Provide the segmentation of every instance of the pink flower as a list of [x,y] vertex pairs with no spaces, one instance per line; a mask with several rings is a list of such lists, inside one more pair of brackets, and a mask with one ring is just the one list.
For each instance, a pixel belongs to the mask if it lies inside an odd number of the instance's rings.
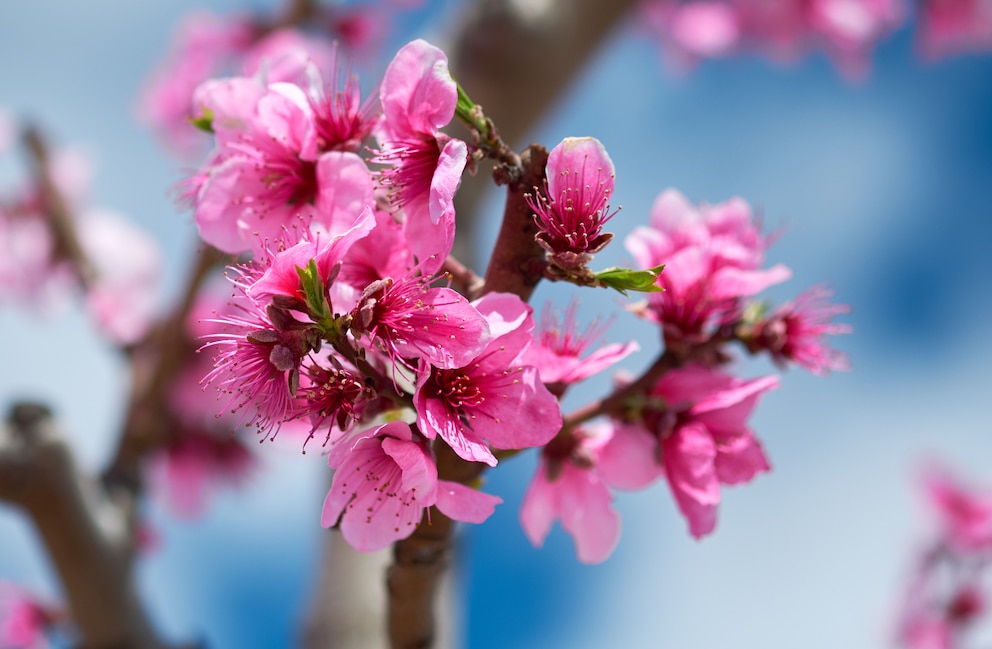
[[599,466],[605,482],[623,488],[638,488],[644,486],[663,470],[679,509],[688,522],[691,534],[698,539],[714,530],[720,495],[720,484],[742,484],[770,468],[762,447],[745,422],[761,395],[779,384],[776,376],[747,380],[737,379],[712,368],[692,365],[665,374],[648,393],[648,402],[661,405],[645,407],[641,426],[619,427],[601,452]]
[[739,9],[725,0],[703,1],[684,3],[674,0],[655,0],[642,3],[642,10],[649,25],[657,32],[666,55],[670,58],[677,68],[686,68],[696,63],[698,59],[715,58],[731,54],[739,47],[744,27]]
[[444,251],[435,264],[425,268],[425,272],[436,272],[446,256],[454,236],[454,199],[468,156],[466,143],[438,132],[453,119],[457,100],[456,85],[448,70],[447,58],[442,51],[423,40],[416,40],[402,47],[388,67],[380,88],[380,97],[384,118],[378,138],[383,146],[375,161],[392,165],[382,173],[383,180],[391,187],[394,205],[402,208],[406,216],[408,240],[420,263],[424,263],[439,251]]
[[173,440],[151,459],[150,469],[155,493],[161,496],[174,515],[188,519],[198,518],[204,512],[208,496],[219,487],[243,485],[255,464],[254,458],[240,440],[228,433],[220,434],[194,430],[185,430],[175,436]]
[[548,252],[552,263],[566,270],[580,269],[612,239],[612,234],[602,232],[602,227],[616,212],[609,212],[609,201],[613,191],[615,175],[613,163],[602,144],[593,137],[566,138],[551,151],[547,164],[547,181],[543,192],[534,197],[528,195],[527,202],[534,212],[539,232],[536,236],[538,243]]
[[925,473],[923,483],[931,505],[939,516],[945,537],[957,547],[971,550],[992,549],[992,491],[982,492],[967,489],[955,480],[947,470],[932,465]]
[[78,234],[81,245],[95,269],[95,281],[88,287],[86,298],[88,306],[101,329],[118,344],[126,345],[138,342],[148,331],[158,313],[158,288],[162,271],[162,255],[157,243],[147,234],[119,215],[105,210],[89,210],[78,218]]
[[713,206],[692,206],[678,191],[668,190],[658,196],[654,204],[649,227],[637,227],[626,240],[626,245],[640,267],[647,268],[666,264],[657,282],[665,291],[650,294],[644,315],[662,324],[666,343],[701,340],[708,335],[708,328],[732,322],[740,316],[740,298],[748,297],[788,278],[792,272],[781,264],[762,271],[767,240],[761,235],[753,222],[750,207],[740,198]]
[[141,118],[159,132],[166,144],[184,154],[194,153],[205,139],[189,121],[193,116],[193,92],[200,83],[227,67],[237,55],[249,46],[253,38],[253,29],[245,16],[229,16],[221,17],[205,12],[197,12],[187,15],[175,32],[167,59],[154,71],[142,90],[138,102],[138,111]]
[[287,82],[302,86],[307,82],[307,69],[313,65],[324,70],[333,70],[335,59],[335,45],[322,38],[314,37],[295,29],[283,28],[270,33],[254,43],[244,52],[241,68],[243,76],[250,77],[260,74],[267,84]]
[[823,340],[824,336],[851,333],[851,326],[829,322],[834,316],[850,312],[850,306],[830,304],[827,300],[834,295],[832,291],[823,287],[814,287],[801,294],[794,302],[782,306],[774,313],[755,325],[753,334],[747,334],[745,342],[752,352],[767,350],[777,364],[784,365],[791,360],[816,375],[824,375],[830,370],[838,371],[850,369],[847,357],[842,353],[828,348]]
[[407,423],[394,421],[337,443],[330,452],[327,463],[336,470],[323,507],[321,522],[324,527],[339,525],[345,540],[359,551],[368,552],[377,551],[411,535],[421,520],[425,508],[436,505],[439,510],[454,520],[479,523],[487,519],[501,499],[454,482],[438,480],[436,467],[424,439],[414,435]]
[[559,322],[550,305],[546,305],[542,316],[541,327],[533,342],[525,351],[521,361],[537,368],[544,383],[552,387],[556,393],[613,365],[640,348],[634,340],[624,344],[610,344],[595,350],[583,359],[582,356],[607,327],[600,327],[596,319],[580,334],[576,320],[577,302],[572,302],[564,313],[563,321]]
[[538,469],[524,497],[520,512],[520,522],[528,538],[534,546],[541,547],[555,519],[560,519],[563,528],[574,540],[579,561],[590,564],[603,562],[612,552],[620,537],[620,518],[612,506],[612,495],[595,465],[598,450],[610,439],[610,429],[606,427],[594,430],[573,431],[574,447],[558,452],[549,445],[542,454]]
[[219,150],[206,167],[189,181],[187,193],[193,202],[198,229],[205,241],[226,252],[237,253],[252,249],[257,255],[287,239],[290,246],[302,237],[289,233],[302,227],[335,234],[349,227],[363,210],[374,203],[372,178],[364,162],[354,153],[334,151],[319,154],[317,136],[308,100],[298,87],[284,84],[267,88],[254,79],[238,78],[207,82],[197,90],[197,102],[212,114]]
[[0,646],[4,649],[45,649],[50,646],[46,636],[46,628],[51,622],[52,614],[37,601],[21,589],[11,584],[0,582]]
[[322,79],[316,77],[318,73],[316,69],[311,69],[308,98],[313,116],[318,142],[318,148],[322,151],[335,150],[359,152],[363,143],[370,135],[379,118],[377,97],[373,95],[362,101],[360,88],[357,77],[353,75],[349,76],[342,82],[335,49],[333,58],[328,69],[331,75],[331,83],[326,87]]
[[[241,268],[243,276],[234,283],[238,291],[234,307],[237,312],[218,316],[214,322],[220,326],[220,331],[206,336],[207,341],[200,350],[211,349],[214,355],[214,368],[202,380],[228,396],[225,408],[233,412],[244,410],[238,425],[244,422],[257,427],[260,433],[274,439],[283,424],[304,414],[295,399],[303,359],[313,348],[313,341],[305,328],[297,327],[287,314],[277,309],[269,309],[247,296],[246,291],[260,271],[252,268]],[[273,317],[280,317],[280,322],[273,322]]]
[[969,52],[980,52],[992,49],[992,4],[984,0],[925,0],[921,5],[919,20],[919,44],[925,55],[931,58],[935,58]]
[[561,428],[562,420],[557,400],[541,382],[536,368],[517,364],[517,358],[529,343],[534,324],[528,307],[516,295],[491,293],[476,302],[475,307],[485,316],[491,336],[486,346],[473,358],[464,359],[456,368],[444,369],[425,367],[419,372],[414,400],[420,430],[429,440],[439,436],[462,458],[469,461],[481,461],[495,467],[497,461],[488,445],[501,449],[519,449],[540,446],[550,441]]
[[406,359],[423,359],[438,368],[460,367],[472,359],[486,346],[490,339],[489,327],[484,317],[461,295],[449,288],[430,288],[428,279],[411,274],[397,281],[388,278],[374,282],[366,287],[352,314],[352,331],[357,335],[368,335],[394,362]]
[[869,63],[871,47],[883,37],[893,31],[904,19],[905,9],[903,0],[813,0],[806,9],[810,28],[826,41],[828,50],[834,57],[841,71],[853,77],[860,77],[866,73]]

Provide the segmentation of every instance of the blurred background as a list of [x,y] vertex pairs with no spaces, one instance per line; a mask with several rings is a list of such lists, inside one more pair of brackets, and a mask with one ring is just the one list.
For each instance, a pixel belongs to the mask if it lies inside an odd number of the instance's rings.
[[[930,63],[919,56],[909,25],[876,47],[869,77],[852,84],[820,53],[785,66],[756,56],[706,62],[686,74],[663,63],[657,43],[630,19],[527,139],[553,146],[565,136],[592,135],[603,141],[618,169],[614,203],[624,207],[609,225],[619,239],[597,258],[596,267],[630,264],[621,239],[645,221],[658,192],[674,186],[696,203],[744,197],[780,235],[768,258],[791,266],[795,276],[767,296],[782,303],[815,283],[830,282],[838,301],[852,305],[853,334],[832,341],[852,358],[853,371],[818,379],[794,368],[758,408],[751,422],[773,463],[773,471],[742,487],[725,489],[716,533],[698,543],[689,536],[665,485],[617,497],[624,533],[613,557],[597,567],[578,564],[570,538],[556,527],[541,550],[531,547],[517,523],[519,503],[537,460],[529,453],[488,474],[488,490],[506,500],[487,523],[462,529],[459,569],[464,647],[697,647],[854,649],[890,646],[893,623],[910,567],[929,530],[917,478],[925,461],[934,457],[979,481],[992,482],[992,252],[992,56],[962,56]],[[187,171],[134,116],[140,85],[167,50],[173,26],[190,10],[273,9],[275,3],[177,0],[156,3],[39,1],[4,4],[0,12],[0,107],[40,125],[54,145],[79,148],[95,162],[92,202],[130,216],[162,245],[168,264],[163,300],[176,293],[197,244],[191,216],[176,207],[168,191]],[[243,490],[219,492],[200,521],[177,521],[152,501],[147,515],[162,541],[139,566],[138,581],[156,623],[169,638],[244,649],[293,646],[312,587],[326,469],[320,457],[265,446],[259,450],[264,469]],[[46,316],[3,304],[0,315],[0,405],[25,397],[49,402],[70,434],[83,466],[96,471],[112,450],[128,382],[125,365],[77,309]],[[57,600],[58,585],[26,519],[0,507],[0,576]],[[433,2],[395,23],[380,60],[366,62],[362,78],[376,80],[396,47],[418,35],[440,44],[463,2]],[[584,291],[579,314],[618,313],[606,340],[640,339],[644,351],[623,363],[633,373],[648,364],[658,347],[656,331],[620,309],[624,301],[604,291]],[[478,245],[482,256],[495,234],[501,204],[491,197]],[[576,291],[543,285],[532,303],[565,305]],[[608,376],[571,395],[567,407],[607,390]],[[739,372],[750,377],[775,370],[765,363],[743,363]],[[10,152],[0,165],[4,180],[24,163]]]

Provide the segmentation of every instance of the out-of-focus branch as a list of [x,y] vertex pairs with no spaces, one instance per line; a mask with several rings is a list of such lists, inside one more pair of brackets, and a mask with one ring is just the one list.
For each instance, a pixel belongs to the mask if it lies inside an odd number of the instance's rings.
[[72,617],[80,633],[80,646],[84,649],[157,649],[165,646],[155,634],[133,590],[130,571],[131,537],[128,528],[132,523],[128,503],[110,502],[97,482],[88,482],[75,470],[68,447],[63,440],[49,411],[42,405],[22,403],[13,407],[0,434],[0,499],[21,507],[33,522],[60,577]]
[[131,391],[126,419],[114,457],[104,475],[105,484],[136,491],[140,482],[140,461],[151,451],[167,442],[174,431],[168,403],[168,388],[195,350],[195,342],[188,339],[185,322],[203,283],[225,257],[215,249],[203,244],[188,277],[183,293],[173,312],[157,324],[148,337],[131,349]]
[[23,141],[30,157],[43,206],[43,212],[48,221],[55,243],[55,255],[60,258],[69,261],[84,292],[92,286],[96,278],[96,271],[83,250],[76,232],[75,222],[62,194],[52,178],[48,148],[39,130],[33,127],[29,127],[24,130]]
[[585,66],[600,45],[638,0],[481,0],[473,5],[448,52],[454,76],[465,86],[472,98],[498,126],[501,137],[512,147],[520,145],[519,141],[561,94]]

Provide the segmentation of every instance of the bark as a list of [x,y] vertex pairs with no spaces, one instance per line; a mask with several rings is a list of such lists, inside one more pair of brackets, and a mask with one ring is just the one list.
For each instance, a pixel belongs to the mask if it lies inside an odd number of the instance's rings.
[[134,590],[131,578],[131,532],[133,503],[125,500],[111,502],[98,483],[87,479],[76,470],[70,452],[48,410],[38,404],[20,403],[12,408],[0,437],[0,498],[23,509],[35,526],[60,578],[73,621],[78,629],[81,649],[157,649],[165,646],[155,634]]

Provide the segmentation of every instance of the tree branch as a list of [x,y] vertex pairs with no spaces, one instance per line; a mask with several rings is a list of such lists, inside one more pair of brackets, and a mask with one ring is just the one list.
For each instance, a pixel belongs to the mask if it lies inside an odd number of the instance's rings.
[[131,550],[129,527],[133,525],[132,502],[111,502],[97,484],[86,480],[75,470],[70,453],[46,407],[22,402],[11,409],[4,429],[0,430],[0,498],[22,508],[32,520],[60,577],[72,616],[81,634],[80,646],[84,649],[157,649],[166,647],[155,634],[134,592],[130,574]]

